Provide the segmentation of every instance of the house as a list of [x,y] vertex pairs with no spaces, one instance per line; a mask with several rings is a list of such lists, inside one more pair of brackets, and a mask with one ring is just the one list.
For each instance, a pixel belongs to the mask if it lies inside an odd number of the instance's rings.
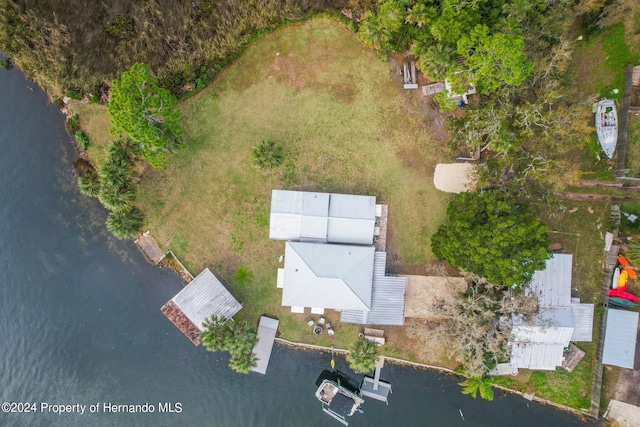
[[278,240],[309,241],[366,245],[373,244],[376,213],[376,197],[368,196],[350,195],[280,190],[273,190],[270,217],[270,238]]
[[552,370],[562,365],[564,349],[568,347],[571,341],[592,341],[593,316],[594,308],[593,304],[581,304],[579,299],[571,297],[572,254],[554,254],[546,263],[546,268],[535,273],[531,281],[525,288],[526,295],[535,295],[539,300],[539,312],[530,319],[525,319],[522,315],[516,314],[512,316],[511,368],[519,368],[541,370]]
[[219,316],[230,319],[242,308],[241,304],[235,299],[210,270],[206,268],[160,309],[164,315],[173,323],[196,345],[200,345],[199,333],[204,329],[203,325],[204,321],[213,316]]
[[282,306],[291,306],[292,312],[304,313],[305,307],[311,307],[311,313],[323,313],[325,309],[341,311],[341,321],[360,324],[399,325],[404,324],[404,298],[406,287],[406,278],[385,276],[386,253],[377,251],[373,245],[376,216],[375,197],[273,190],[272,197],[270,238],[286,240],[284,266],[278,273],[278,287],[282,288]]

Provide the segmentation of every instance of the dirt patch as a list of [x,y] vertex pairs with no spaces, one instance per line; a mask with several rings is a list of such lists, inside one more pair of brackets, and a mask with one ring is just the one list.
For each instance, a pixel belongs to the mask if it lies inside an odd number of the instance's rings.
[[465,279],[460,277],[426,276],[406,275],[407,279],[407,285],[405,301],[405,317],[414,318],[419,318],[429,320],[440,320],[440,312],[437,308],[442,302],[453,304],[457,296],[465,291],[467,287],[467,283]]

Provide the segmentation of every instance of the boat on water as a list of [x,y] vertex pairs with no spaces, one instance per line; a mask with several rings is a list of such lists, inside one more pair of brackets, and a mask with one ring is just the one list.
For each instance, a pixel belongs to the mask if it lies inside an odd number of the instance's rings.
[[364,401],[359,395],[342,386],[338,383],[328,379],[322,381],[315,394],[316,398],[322,403],[323,411],[346,426],[348,426],[347,417],[352,416],[360,407]]
[[595,113],[595,123],[598,140],[603,150],[608,158],[612,158],[614,152],[616,147],[618,132],[618,119],[615,104],[613,100],[603,99],[596,104]]

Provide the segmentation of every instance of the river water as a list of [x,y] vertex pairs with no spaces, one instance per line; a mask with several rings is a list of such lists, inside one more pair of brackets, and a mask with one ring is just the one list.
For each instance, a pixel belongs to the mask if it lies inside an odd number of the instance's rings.
[[[64,127],[64,118],[38,87],[15,70],[0,72],[0,401],[18,403],[9,409],[30,409],[30,413],[0,413],[0,426],[335,426],[340,425],[323,413],[314,395],[316,377],[329,366],[329,354],[297,350],[275,344],[267,376],[234,374],[227,366],[228,356],[193,346],[160,312],[160,306],[181,289],[181,280],[173,273],[150,266],[132,242],[115,240],[105,229],[106,211],[95,201],[79,194],[72,166],[76,156]],[[585,424],[577,416],[514,395],[497,393],[492,403],[462,395],[455,376],[431,371],[386,364],[381,376],[394,385],[389,405],[366,401],[363,414],[354,415],[351,426],[564,426]],[[109,413],[110,405],[142,405],[148,403],[154,413]],[[54,413],[55,405],[72,405],[66,409],[77,411],[85,404],[84,413]],[[345,360],[337,358],[338,369],[349,372]]]

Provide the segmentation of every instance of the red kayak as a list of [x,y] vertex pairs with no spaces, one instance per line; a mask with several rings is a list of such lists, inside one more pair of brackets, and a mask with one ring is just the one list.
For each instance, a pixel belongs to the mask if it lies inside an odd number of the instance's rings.
[[609,296],[611,296],[623,298],[632,301],[636,301],[640,300],[640,298],[632,293],[628,292],[623,289],[610,289],[609,292]]

